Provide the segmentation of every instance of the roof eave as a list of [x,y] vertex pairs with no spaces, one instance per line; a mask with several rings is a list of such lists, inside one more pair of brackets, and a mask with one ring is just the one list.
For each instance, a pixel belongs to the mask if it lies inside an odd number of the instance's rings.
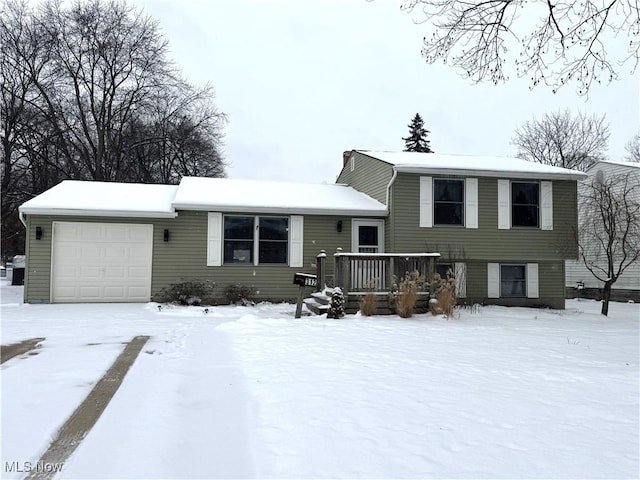
[[29,207],[25,208],[19,207],[19,213],[26,215],[30,215],[85,216],[108,217],[122,217],[145,218],[174,218],[178,216],[178,213],[174,211],[170,212],[162,211],[133,211],[111,210],[70,209],[62,208],[45,208]]
[[387,209],[383,206],[378,210],[358,209],[341,209],[319,208],[281,207],[265,207],[234,205],[227,205],[223,206],[219,205],[193,204],[174,204],[174,209],[179,210],[204,211],[230,213],[280,214],[288,215],[292,214],[315,215],[336,215],[359,216],[370,216],[374,217],[387,216]]
[[465,176],[469,175],[486,177],[513,178],[542,179],[569,180],[582,180],[588,176],[582,172],[568,173],[534,172],[526,172],[498,170],[476,169],[439,168],[418,166],[406,165],[397,165],[394,167],[398,172],[405,173],[427,173],[447,175],[456,175]]

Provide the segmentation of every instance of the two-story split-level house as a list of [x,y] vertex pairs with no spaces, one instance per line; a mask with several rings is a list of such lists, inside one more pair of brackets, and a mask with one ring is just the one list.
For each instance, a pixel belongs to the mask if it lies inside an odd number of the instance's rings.
[[585,176],[579,172],[527,162],[519,159],[411,153],[352,151],[344,153],[343,168],[335,185],[324,185],[184,177],[178,186],[65,181],[20,206],[20,215],[27,229],[25,291],[25,302],[66,302],[149,301],[162,287],[188,279],[210,279],[221,287],[234,282],[254,287],[257,300],[292,300],[298,293],[291,280],[295,272],[315,273],[318,253],[327,251],[328,279],[334,274],[331,255],[339,249],[356,254],[351,274],[362,285],[377,280],[377,289],[390,287],[374,263],[358,262],[357,255],[397,254],[398,258],[439,253],[438,272],[453,271],[458,281],[458,295],[462,302],[564,307],[564,260],[578,257],[570,232],[577,221],[576,182]]

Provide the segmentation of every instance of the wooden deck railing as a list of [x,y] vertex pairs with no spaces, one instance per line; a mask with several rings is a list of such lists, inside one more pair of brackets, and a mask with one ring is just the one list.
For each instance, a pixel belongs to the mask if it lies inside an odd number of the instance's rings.
[[[441,255],[437,253],[397,253],[385,254],[363,253],[346,253],[339,250],[334,255],[334,286],[340,287],[346,294],[369,291],[376,292],[390,292],[395,281],[399,281],[408,273],[418,271],[428,281],[432,280],[435,270],[435,261]],[[318,289],[324,288],[326,280],[326,252],[322,251],[317,258]]]

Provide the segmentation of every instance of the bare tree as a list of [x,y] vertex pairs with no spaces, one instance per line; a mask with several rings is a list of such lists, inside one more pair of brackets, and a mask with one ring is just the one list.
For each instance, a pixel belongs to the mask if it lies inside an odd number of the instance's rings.
[[[24,201],[65,179],[88,180],[160,182],[177,183],[182,175],[224,176],[224,165],[220,149],[225,116],[215,108],[213,87],[196,87],[183,79],[178,68],[168,58],[167,43],[154,20],[120,0],[94,0],[69,2],[47,0],[35,6],[24,0],[6,0],[0,3],[0,181],[2,199],[2,255],[21,253],[24,243],[24,231],[18,219],[17,208]],[[145,146],[155,148],[144,152]]]
[[602,295],[603,303],[601,313],[607,316],[612,286],[629,266],[640,260],[640,175],[630,173],[623,175],[616,175],[606,178],[594,178],[591,182],[580,186],[579,199],[579,225],[575,235],[578,245],[580,259],[595,278],[604,283]]
[[496,83],[508,80],[508,71],[514,67],[519,77],[529,77],[533,87],[541,83],[555,90],[574,80],[580,94],[586,94],[593,83],[609,82],[617,78],[623,65],[628,62],[632,65],[631,70],[635,71],[640,57],[640,15],[637,0],[585,0],[577,3],[572,0],[487,0],[483,1],[463,0],[404,0],[401,8],[410,11],[421,7],[425,22],[433,27],[432,35],[424,39],[423,55],[428,63],[444,62],[461,69],[465,76],[475,81],[490,80]]
[[512,143],[518,147],[518,156],[530,161],[572,169],[586,170],[595,161],[605,157],[609,136],[609,129],[604,117],[590,116],[580,113],[573,118],[569,110],[546,113],[540,120],[527,121],[516,130]]
[[634,135],[630,141],[626,144],[625,149],[626,151],[625,160],[631,162],[640,162],[640,132]]

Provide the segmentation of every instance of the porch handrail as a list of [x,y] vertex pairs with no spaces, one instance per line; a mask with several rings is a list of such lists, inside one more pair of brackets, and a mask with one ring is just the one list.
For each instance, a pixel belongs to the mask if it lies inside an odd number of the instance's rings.
[[335,284],[341,288],[345,293],[354,292],[377,291],[391,291],[395,281],[400,279],[406,274],[416,270],[425,277],[427,283],[432,281],[435,271],[435,260],[440,257],[440,253],[432,252],[408,253],[367,253],[343,252],[339,250],[334,255],[334,268]]

